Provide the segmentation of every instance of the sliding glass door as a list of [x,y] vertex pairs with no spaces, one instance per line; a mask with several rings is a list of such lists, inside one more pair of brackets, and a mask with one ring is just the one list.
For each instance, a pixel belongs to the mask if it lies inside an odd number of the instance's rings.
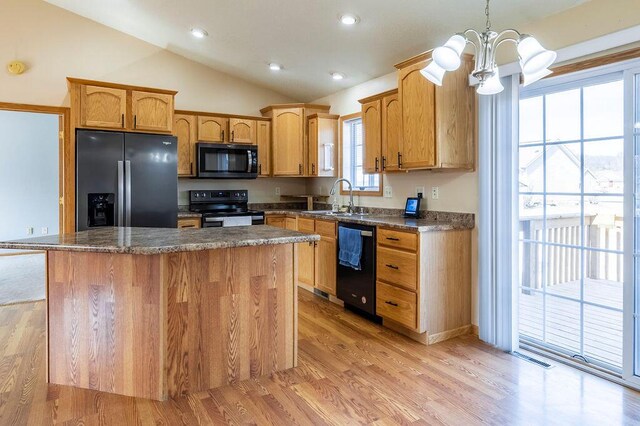
[[623,317],[625,205],[624,155],[625,151],[624,99],[625,85],[622,71],[605,75],[536,88],[522,93],[520,103],[519,178],[519,235],[520,245],[519,268],[519,332],[522,341],[547,348],[621,374],[623,366]]

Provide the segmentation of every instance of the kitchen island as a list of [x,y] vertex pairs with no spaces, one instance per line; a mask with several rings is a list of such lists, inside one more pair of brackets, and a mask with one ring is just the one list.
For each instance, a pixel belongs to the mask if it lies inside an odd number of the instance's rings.
[[46,250],[47,256],[47,359],[49,382],[131,396],[160,400],[200,391],[294,367],[297,354],[297,334],[296,243],[317,241],[320,237],[266,226],[248,226],[235,228],[180,229],[132,228],[103,228],[69,234],[41,237],[0,243],[0,248],[28,250]]

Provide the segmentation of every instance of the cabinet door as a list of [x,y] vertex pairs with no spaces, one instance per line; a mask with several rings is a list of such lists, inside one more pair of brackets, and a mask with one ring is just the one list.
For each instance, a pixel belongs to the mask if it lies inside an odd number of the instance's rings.
[[290,176],[303,175],[304,157],[303,139],[304,141],[303,108],[291,108],[289,109],[280,109],[274,110],[272,119],[273,133],[272,147],[273,149],[273,172],[274,176]]
[[401,150],[402,135],[401,116],[401,110],[398,93],[384,97],[382,101],[382,164],[381,166],[383,171],[394,171],[399,170],[398,161]]
[[271,176],[271,123],[268,121],[257,121],[256,139],[258,148],[258,172],[259,176]]
[[363,166],[365,173],[377,173],[381,171],[381,99],[369,102],[362,105],[363,131],[364,153]]
[[172,132],[174,106],[173,103],[174,95],[144,92],[132,91],[133,130],[157,132]]
[[307,243],[297,243],[298,253],[298,282],[305,284],[311,287],[315,287],[316,248],[316,242],[309,242]]
[[230,142],[237,143],[256,144],[256,140],[255,121],[235,118],[230,118]]
[[306,172],[308,176],[318,176],[318,136],[319,132],[318,123],[319,119],[316,117],[308,119],[308,153],[307,170]]
[[173,135],[176,136],[178,143],[178,176],[194,176],[196,128],[196,116],[176,114],[174,117]]
[[283,216],[267,216],[265,220],[265,224],[270,226],[277,227],[285,229],[286,227],[286,218]]
[[81,88],[80,110],[81,122],[82,127],[112,128],[123,129],[126,125],[126,105],[127,95],[126,90],[86,85],[82,85]]
[[201,219],[197,218],[180,218],[182,219],[178,219],[177,226],[179,228],[201,228]]
[[435,85],[421,75],[420,70],[426,66],[426,60],[400,70],[398,74],[399,82],[399,97],[401,105],[402,127],[403,131],[402,138],[402,147],[400,165],[402,169],[427,168],[434,167],[436,163],[435,114]]
[[315,259],[316,277],[316,288],[331,295],[335,296],[336,294],[337,247],[337,242],[336,238],[322,236],[316,247]]
[[229,137],[228,127],[229,125],[229,119],[224,117],[204,116],[199,116],[198,121],[197,136],[199,141],[216,142],[227,142]]
[[295,217],[286,217],[285,224],[285,228],[289,230],[293,230],[296,231],[297,229],[297,221]]

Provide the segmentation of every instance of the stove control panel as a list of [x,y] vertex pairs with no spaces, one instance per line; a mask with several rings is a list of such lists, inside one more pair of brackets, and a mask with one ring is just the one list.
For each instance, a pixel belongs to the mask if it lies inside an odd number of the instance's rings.
[[189,195],[190,203],[207,202],[207,203],[216,202],[248,202],[248,190],[190,190]]

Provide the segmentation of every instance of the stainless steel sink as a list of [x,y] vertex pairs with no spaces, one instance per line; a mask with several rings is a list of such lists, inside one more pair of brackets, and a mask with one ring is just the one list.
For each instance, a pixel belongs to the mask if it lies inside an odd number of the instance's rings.
[[303,213],[309,213],[323,215],[327,216],[344,217],[359,217],[366,216],[369,214],[367,213],[359,213],[339,212],[327,211],[329,210],[325,211],[303,211]]

